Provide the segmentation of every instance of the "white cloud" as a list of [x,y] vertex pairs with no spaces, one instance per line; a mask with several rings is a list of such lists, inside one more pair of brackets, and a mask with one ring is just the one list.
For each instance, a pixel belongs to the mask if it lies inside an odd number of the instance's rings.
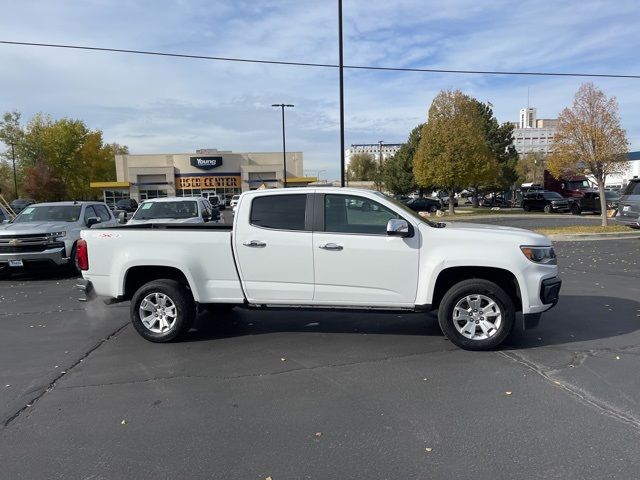
[[[337,71],[333,69],[286,67],[45,49],[0,45],[0,104],[4,110],[16,108],[28,116],[38,111],[84,119],[91,127],[103,129],[108,140],[128,144],[133,152],[184,151],[208,146],[239,151],[281,150],[280,117],[270,104],[283,101],[297,105],[287,113],[287,148],[305,151],[305,171],[325,169],[329,177],[336,178],[339,170],[338,99]],[[640,73],[640,40],[633,28],[640,19],[636,1],[603,2],[598,0],[561,2],[544,1],[500,2],[413,0],[351,0],[345,3],[345,63],[438,68],[570,71]],[[44,0],[7,4],[0,19],[0,37],[9,40],[79,44],[209,55],[332,63],[337,61],[336,4],[311,0],[161,0],[130,2],[99,0],[49,2]],[[571,100],[583,78],[504,77],[358,71],[347,71],[345,79],[347,142],[403,141],[417,123],[425,120],[429,103],[440,88],[459,88],[481,100],[490,100],[500,120],[514,120],[526,100],[527,86],[531,91],[531,101],[542,117],[552,117]],[[623,121],[635,149],[640,149],[639,80],[595,80],[608,93],[618,96]]]

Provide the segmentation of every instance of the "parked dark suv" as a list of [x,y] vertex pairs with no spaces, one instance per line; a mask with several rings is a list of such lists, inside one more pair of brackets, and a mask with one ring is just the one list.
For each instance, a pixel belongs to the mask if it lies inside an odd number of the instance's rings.
[[640,228],[640,178],[633,178],[624,190],[620,198],[617,216],[613,219],[618,223],[626,225],[635,228]]
[[569,200],[563,197],[558,192],[540,191],[530,191],[524,195],[522,202],[522,207],[524,211],[535,211],[533,210],[544,211],[545,213],[558,212],[566,212],[570,211],[570,204]]
[[131,213],[137,211],[138,205],[137,200],[129,198],[130,199],[121,199],[116,202],[115,206],[115,210],[125,211]]
[[442,202],[437,198],[423,197],[421,198],[415,198],[408,201],[405,205],[411,209],[417,212],[434,212],[437,210],[442,208]]

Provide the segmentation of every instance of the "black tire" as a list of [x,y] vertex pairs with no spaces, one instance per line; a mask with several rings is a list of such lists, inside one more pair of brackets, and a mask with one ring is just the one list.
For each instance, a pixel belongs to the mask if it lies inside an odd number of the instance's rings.
[[67,270],[70,275],[79,276],[81,275],[81,271],[78,267],[77,262],[77,248],[75,242],[74,244],[69,258],[69,262],[67,265]]
[[523,205],[523,207],[522,207],[525,212],[529,212],[530,210],[530,206],[528,205]]
[[552,212],[552,208],[551,205],[547,204],[548,205],[545,205],[543,210],[544,212],[544,213],[548,214]]
[[[456,284],[447,291],[441,301],[438,311],[438,319],[440,327],[447,338],[455,345],[466,350],[487,350],[495,348],[505,340],[512,330],[515,320],[515,307],[512,300],[501,287],[490,281],[482,279],[469,279]],[[459,302],[464,302],[467,296],[480,295],[493,301],[500,310],[501,316],[501,324],[486,338],[471,339],[465,336],[455,327],[454,309]],[[479,330],[484,334],[483,328],[476,319],[471,327],[475,329],[473,335]],[[464,321],[460,318],[459,322]]]
[[438,209],[438,207],[434,205],[431,205],[428,210],[431,213],[435,213]]
[[581,213],[581,209],[579,205],[575,204],[571,206],[571,213],[574,215],[580,215]]
[[[150,281],[138,289],[131,300],[130,313],[132,323],[137,332],[144,338],[152,342],[161,343],[174,341],[189,331],[196,315],[196,305],[192,295],[186,286],[174,280],[166,279]],[[145,325],[140,317],[140,307],[143,300],[154,293],[166,296],[175,307],[175,319],[170,327],[166,330],[158,332],[153,331]],[[157,325],[156,330],[162,330],[162,324],[160,318],[152,327]]]

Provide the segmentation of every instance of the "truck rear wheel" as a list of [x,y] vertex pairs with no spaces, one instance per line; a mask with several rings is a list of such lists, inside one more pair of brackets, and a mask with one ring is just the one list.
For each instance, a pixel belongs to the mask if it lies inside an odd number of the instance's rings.
[[174,280],[162,279],[150,282],[139,288],[134,295],[131,302],[130,313],[133,326],[142,337],[152,342],[160,343],[173,341],[188,332],[192,325],[196,314],[196,305],[190,292],[186,286]]
[[513,302],[503,289],[493,282],[482,279],[469,279],[456,284],[447,291],[441,301],[438,312],[438,321],[443,332],[450,341],[459,347],[468,350],[486,350],[494,348],[501,344],[511,332],[515,317],[515,307]]

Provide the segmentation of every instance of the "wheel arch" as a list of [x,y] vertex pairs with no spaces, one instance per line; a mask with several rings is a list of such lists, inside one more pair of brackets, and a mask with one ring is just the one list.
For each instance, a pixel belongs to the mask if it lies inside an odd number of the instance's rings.
[[125,272],[123,283],[123,299],[131,299],[137,290],[143,285],[154,280],[167,279],[174,280],[184,285],[193,293],[189,280],[182,270],[176,267],[157,265],[140,265],[131,267]]
[[464,280],[476,278],[491,281],[502,287],[513,301],[517,311],[522,311],[522,296],[519,283],[516,277],[511,271],[501,268],[495,267],[473,266],[457,266],[447,268],[439,272],[434,286],[431,304],[432,308],[437,309],[439,306],[446,292],[454,285]]

